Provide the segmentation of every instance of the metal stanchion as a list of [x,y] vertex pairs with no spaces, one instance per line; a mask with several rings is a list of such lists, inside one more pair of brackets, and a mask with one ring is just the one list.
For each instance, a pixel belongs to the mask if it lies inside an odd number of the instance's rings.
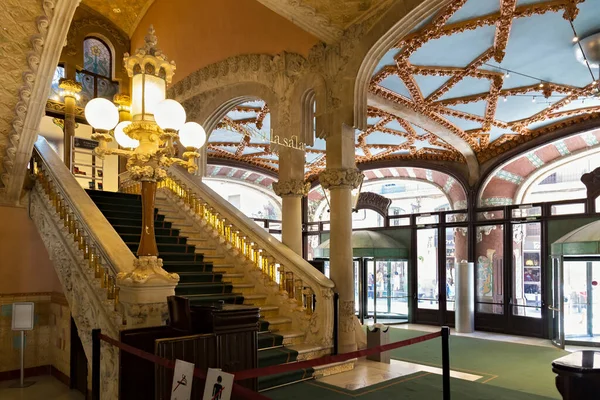
[[100,400],[100,352],[101,348],[100,337],[101,329],[93,329],[92,332],[92,400]]
[[450,328],[446,326],[443,326],[441,331],[442,345],[442,355],[443,389],[443,400],[450,400],[451,396],[450,389],[450,373],[449,350],[449,344]]
[[333,295],[333,311],[334,315],[333,328],[333,350],[332,355],[338,355],[338,345],[339,317],[339,295],[336,291]]

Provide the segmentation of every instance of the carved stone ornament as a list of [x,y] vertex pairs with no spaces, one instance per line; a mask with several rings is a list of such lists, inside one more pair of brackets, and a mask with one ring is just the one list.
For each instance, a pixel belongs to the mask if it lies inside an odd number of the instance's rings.
[[389,207],[393,200],[372,192],[362,192],[359,196],[356,207],[357,210],[362,209],[370,209],[375,211],[383,216],[387,216]]
[[124,48],[129,48],[129,40],[125,35],[104,20],[99,18],[87,18],[75,21],[71,24],[67,38],[67,44],[65,48],[66,54],[70,56],[76,56],[79,50],[78,45],[79,44],[76,39],[82,30],[92,27],[94,28],[98,27],[106,31],[111,34],[113,40],[120,46]]
[[158,283],[177,283],[179,280],[179,275],[175,273],[169,273],[163,269],[163,260],[154,256],[141,256],[134,261],[134,271],[126,273],[121,271],[117,276],[117,281],[121,284],[140,284],[151,283],[155,281]]
[[[112,301],[107,299],[106,290],[101,287],[99,281],[95,279],[94,272],[88,265],[88,260],[84,259],[83,254],[63,224],[43,190],[38,183],[30,193],[31,198],[30,215],[44,244],[59,279],[80,337],[87,359],[91,361],[92,345],[91,330],[97,328],[102,329],[103,333],[112,337],[118,337],[119,330],[122,326],[122,315],[114,310],[114,305]],[[101,367],[101,377],[102,399],[114,399],[118,397],[118,354],[115,348],[103,342],[102,348]]]
[[280,181],[272,183],[275,194],[281,197],[286,196],[306,196],[310,189],[310,183],[304,181],[299,179],[289,179],[291,180]]
[[354,319],[355,315],[355,303],[352,299],[348,301],[340,301],[339,310],[339,329],[340,333],[354,333],[355,329]]
[[358,188],[364,179],[364,176],[362,172],[356,168],[340,169],[327,168],[327,169],[319,174],[319,180],[323,188],[327,189],[340,188],[347,188],[351,189]]
[[[47,45],[46,41],[55,10],[56,0],[46,0],[42,2],[23,1],[19,2],[11,2],[6,6],[10,11],[10,17],[6,21],[15,25],[8,25],[8,31],[12,32],[7,42],[13,50],[9,52],[5,50],[0,51],[5,61],[3,68],[6,79],[2,83],[0,92],[5,100],[5,109],[13,108],[8,115],[2,115],[1,121],[12,121],[9,127],[2,125],[1,131],[6,137],[0,137],[1,148],[4,153],[0,157],[0,187],[9,185],[9,181],[15,164],[22,132],[25,125],[31,99],[36,81],[39,76],[39,69],[43,51]],[[29,23],[19,23],[15,21],[31,21],[35,15],[39,15],[35,20],[35,31],[31,31]],[[26,65],[21,65],[20,59],[26,60]],[[14,101],[14,93],[18,93],[17,102]],[[22,45],[29,39],[30,46]],[[20,76],[21,80],[16,79],[10,76]],[[18,37],[26,34],[28,37]]]
[[59,88],[72,93],[78,93],[82,91],[82,84],[76,81],[69,79],[61,78],[59,82]]

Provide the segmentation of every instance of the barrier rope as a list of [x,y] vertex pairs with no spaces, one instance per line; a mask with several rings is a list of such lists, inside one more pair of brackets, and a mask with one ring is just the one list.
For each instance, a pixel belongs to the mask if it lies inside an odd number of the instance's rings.
[[[315,359],[285,364],[252,369],[243,371],[235,372],[235,380],[237,381],[265,376],[318,366],[346,361],[356,358],[363,357],[427,341],[441,336],[441,331],[432,333],[409,339],[353,352],[332,356],[326,356]],[[167,368],[174,369],[175,365],[174,361],[165,359],[116,340],[103,334],[100,334],[100,339],[122,350],[135,355],[139,357]],[[194,368],[194,376],[202,379],[206,379],[206,374],[197,368]]]
[[435,332],[429,334],[401,341],[357,351],[333,356],[325,356],[320,358],[292,363],[272,366],[237,372],[236,371],[234,380],[241,380],[260,377],[270,375],[277,373],[281,373],[318,366],[346,361],[352,359],[371,355],[430,340],[441,336],[441,332]]

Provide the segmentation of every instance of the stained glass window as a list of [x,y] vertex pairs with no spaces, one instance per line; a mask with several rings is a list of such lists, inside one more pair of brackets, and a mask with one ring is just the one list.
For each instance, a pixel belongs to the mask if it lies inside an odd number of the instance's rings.
[[59,92],[60,94],[59,83],[60,79],[65,77],[65,69],[63,66],[59,65],[60,66],[57,66],[52,79],[51,89],[48,97],[51,99],[56,101],[60,101],[60,99]]
[[84,40],[84,69],[95,74],[107,77],[110,77],[112,68],[111,62],[112,60],[111,53],[107,45],[98,39],[91,37]]

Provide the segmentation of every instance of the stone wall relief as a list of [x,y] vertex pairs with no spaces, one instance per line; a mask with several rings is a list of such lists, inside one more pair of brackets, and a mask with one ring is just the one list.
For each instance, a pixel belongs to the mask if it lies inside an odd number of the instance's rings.
[[[61,283],[87,357],[89,367],[91,358],[91,329],[100,328],[107,335],[116,338],[121,327],[122,316],[114,311],[112,301],[106,300],[106,291],[100,287],[98,280],[94,279],[93,274],[87,267],[88,262],[84,259],[77,245],[68,234],[68,229],[64,228],[63,223],[54,211],[50,202],[37,186],[30,192],[31,200],[31,208],[30,215],[37,228]],[[108,345],[103,344],[101,363],[101,383],[103,399],[113,399],[118,397],[118,359],[117,352]]]

